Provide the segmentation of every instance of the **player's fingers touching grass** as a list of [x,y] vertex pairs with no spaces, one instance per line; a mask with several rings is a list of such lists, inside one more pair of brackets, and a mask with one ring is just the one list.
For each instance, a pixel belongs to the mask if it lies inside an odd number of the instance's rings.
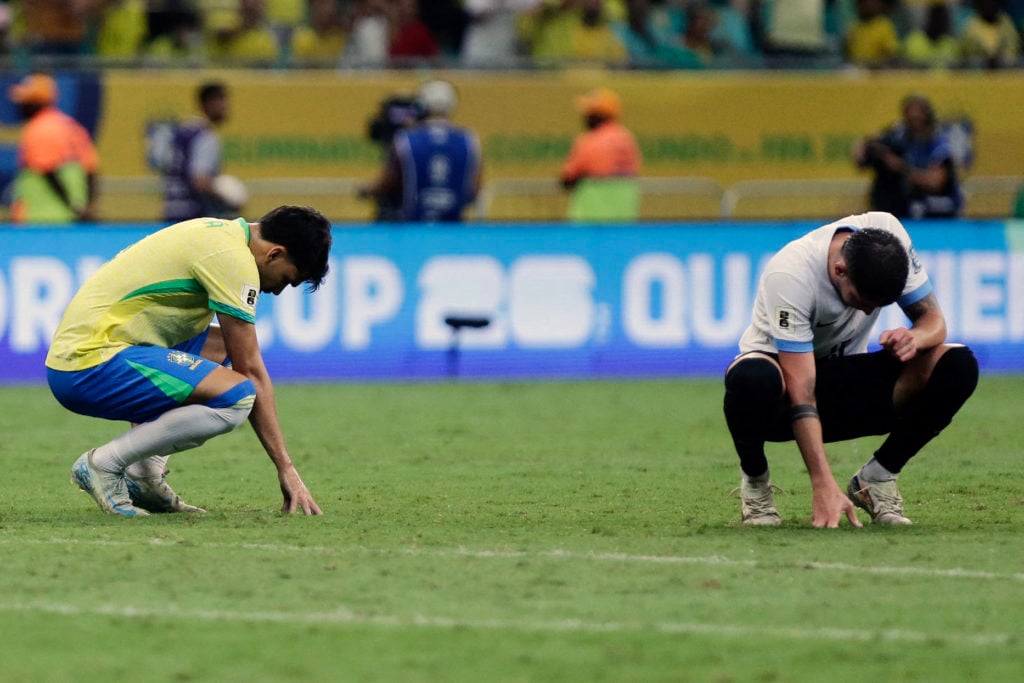
[[279,473],[280,486],[284,499],[282,512],[291,514],[300,510],[307,515],[320,515],[322,512],[294,467],[288,467]]

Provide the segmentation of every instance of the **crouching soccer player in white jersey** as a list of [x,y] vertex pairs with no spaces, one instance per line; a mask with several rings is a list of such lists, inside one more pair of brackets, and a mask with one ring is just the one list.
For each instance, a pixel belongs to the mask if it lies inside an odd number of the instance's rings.
[[[946,343],[946,325],[930,281],[902,224],[892,214],[875,212],[847,217],[819,228],[784,246],[768,263],[759,283],[751,323],[740,340],[740,353],[726,371],[724,413],[741,464],[741,517],[747,525],[777,525],[782,522],[775,506],[764,443],[796,440],[812,485],[812,524],[816,527],[837,527],[844,515],[853,526],[860,526],[854,505],[865,509],[875,524],[909,525],[895,480],[907,462],[946,426],[977,386],[979,364],[966,346]],[[845,494],[834,479],[826,455],[824,443],[882,434],[888,435],[871,459],[851,477]],[[883,331],[878,340],[882,350],[868,353],[869,336],[881,308],[896,301],[912,325]]]
[[[160,230],[123,250],[86,281],[69,304],[56,331],[46,361],[49,386],[61,405],[79,414],[134,423],[128,432],[79,456],[72,468],[72,482],[92,495],[102,511],[135,517],[153,512],[193,512],[201,509],[183,502],[165,481],[167,456],[196,446],[249,420],[276,469],[286,512],[322,513],[290,459],[277,415],[273,387],[259,348],[254,324],[259,293],[278,294],[288,286],[307,285],[314,292],[326,276],[332,239],[330,222],[318,212],[307,207],[281,206],[256,222],[204,218],[185,221]],[[216,313],[219,326],[210,326]]]

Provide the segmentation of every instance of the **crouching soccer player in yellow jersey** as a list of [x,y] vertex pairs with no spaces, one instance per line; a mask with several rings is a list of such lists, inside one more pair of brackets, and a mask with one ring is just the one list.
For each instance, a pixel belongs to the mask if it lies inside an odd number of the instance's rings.
[[[69,410],[85,415],[134,423],[128,432],[81,455],[72,467],[72,482],[91,494],[103,511],[134,517],[154,512],[202,511],[182,501],[166,482],[166,463],[169,455],[198,446],[213,436],[231,431],[248,418],[277,471],[284,499],[283,512],[322,513],[291,461],[278,420],[272,384],[259,349],[255,327],[256,304],[260,293],[279,294],[285,287],[306,284],[315,292],[327,274],[331,235],[329,221],[318,212],[307,207],[280,206],[256,222],[201,218],[174,224],[126,248],[89,278],[70,302],[57,329],[46,360],[49,386],[57,400]],[[216,313],[219,326],[210,326]]]

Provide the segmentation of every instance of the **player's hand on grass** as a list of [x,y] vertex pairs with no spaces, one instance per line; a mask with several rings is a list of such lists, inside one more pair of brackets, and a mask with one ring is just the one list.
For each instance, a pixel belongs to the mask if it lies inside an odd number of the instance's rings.
[[815,489],[812,498],[812,525],[817,528],[837,528],[844,515],[853,527],[862,527],[862,523],[857,519],[855,506],[833,481],[832,485],[824,489]]
[[880,335],[879,342],[882,347],[886,349],[895,357],[902,362],[908,361],[916,355],[917,349],[914,337],[910,330],[906,328],[896,328],[898,329],[886,330]]
[[301,479],[296,469],[291,465],[279,471],[279,480],[284,500],[282,512],[292,514],[300,511],[307,515],[321,515],[322,511]]

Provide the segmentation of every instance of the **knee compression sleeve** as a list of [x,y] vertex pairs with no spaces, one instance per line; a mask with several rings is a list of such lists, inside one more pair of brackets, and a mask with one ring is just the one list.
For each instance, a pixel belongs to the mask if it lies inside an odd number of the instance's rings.
[[256,393],[255,388],[251,380],[246,379],[222,394],[207,401],[204,405],[213,408],[221,408],[241,406],[246,406],[251,409],[254,403]]
[[908,460],[951,423],[952,419],[976,388],[979,374],[978,363],[972,351],[967,346],[954,346],[946,351],[938,360],[924,389],[910,400],[897,419],[894,430],[875,454],[877,461],[891,472],[898,473]]
[[784,391],[780,370],[770,361],[764,358],[755,357],[739,361],[726,374],[724,406],[725,418],[739,456],[742,471],[751,477],[763,474],[769,467],[763,450],[772,410]]

